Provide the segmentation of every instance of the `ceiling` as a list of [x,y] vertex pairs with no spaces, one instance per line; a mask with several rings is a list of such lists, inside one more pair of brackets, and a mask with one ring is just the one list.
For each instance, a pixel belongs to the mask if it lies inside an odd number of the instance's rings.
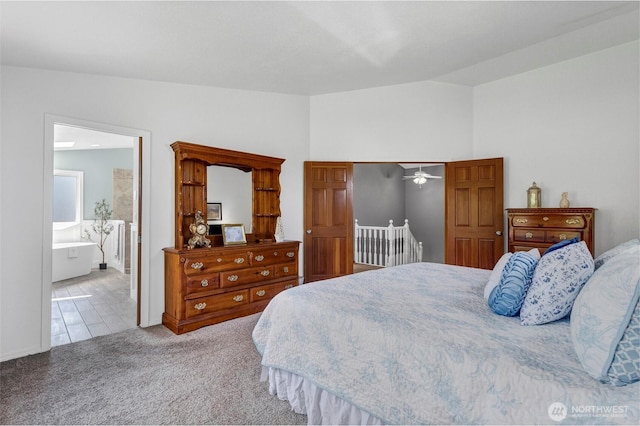
[[[79,150],[112,149],[132,149],[136,138],[129,136],[103,132],[84,128],[59,124],[54,124],[54,151]],[[67,146],[61,147],[57,145],[61,143],[64,144],[73,142],[73,146]]]
[[125,1],[21,2],[1,1],[0,6],[0,56],[2,65],[8,65],[188,84],[309,96],[427,80],[474,86],[637,39],[639,31],[638,2],[592,1],[395,1],[353,2],[307,1],[291,2],[153,1],[133,2]]

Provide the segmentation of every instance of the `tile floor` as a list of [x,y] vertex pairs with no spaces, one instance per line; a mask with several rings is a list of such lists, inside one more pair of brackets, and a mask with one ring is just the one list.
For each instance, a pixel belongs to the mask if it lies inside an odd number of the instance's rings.
[[130,275],[124,274],[112,268],[105,270],[93,270],[89,275],[56,282],[52,284],[52,312],[51,343],[52,347],[79,341],[136,327],[137,305],[135,301],[129,297]]

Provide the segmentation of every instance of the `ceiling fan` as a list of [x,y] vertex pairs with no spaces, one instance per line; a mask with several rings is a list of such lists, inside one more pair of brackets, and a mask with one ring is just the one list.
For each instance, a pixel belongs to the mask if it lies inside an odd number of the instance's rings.
[[414,183],[416,183],[421,188],[422,185],[427,182],[428,179],[443,179],[441,178],[443,177],[439,176],[432,175],[423,171],[422,172],[421,166],[419,166],[419,170],[414,173],[414,175],[403,176],[403,180],[412,179]]

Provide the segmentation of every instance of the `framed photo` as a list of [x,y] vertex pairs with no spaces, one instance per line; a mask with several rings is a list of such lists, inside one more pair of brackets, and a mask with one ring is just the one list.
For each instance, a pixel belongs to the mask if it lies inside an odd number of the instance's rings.
[[240,224],[223,224],[222,229],[223,245],[229,245],[246,244],[246,236],[245,232],[244,225]]
[[222,220],[221,205],[221,203],[207,203],[207,220]]

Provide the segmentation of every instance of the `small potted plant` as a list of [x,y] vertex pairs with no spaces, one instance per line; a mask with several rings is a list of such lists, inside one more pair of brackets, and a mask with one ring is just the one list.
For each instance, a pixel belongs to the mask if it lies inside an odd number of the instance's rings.
[[[108,202],[103,198],[101,201],[96,201],[94,209],[94,223],[90,226],[93,231],[100,239],[96,242],[102,254],[102,262],[98,267],[102,270],[107,268],[107,265],[105,261],[105,256],[104,245],[110,233],[113,231],[114,227],[109,221],[112,216],[112,210]],[[86,238],[92,241],[91,235],[87,229],[84,233]]]

